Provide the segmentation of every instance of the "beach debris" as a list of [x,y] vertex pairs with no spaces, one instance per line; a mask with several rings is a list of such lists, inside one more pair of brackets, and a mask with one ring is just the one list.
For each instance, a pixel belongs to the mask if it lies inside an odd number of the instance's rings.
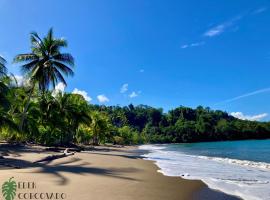
[[66,156],[73,155],[76,153],[74,152],[68,152],[69,150],[69,148],[66,148],[64,151],[64,153]]
[[182,177],[186,177],[191,176],[187,173],[181,175]]
[[34,163],[47,162],[57,159],[64,158],[62,157],[67,157],[75,154],[75,152],[69,152],[69,148],[66,148],[62,154],[48,156],[44,158],[34,162]]

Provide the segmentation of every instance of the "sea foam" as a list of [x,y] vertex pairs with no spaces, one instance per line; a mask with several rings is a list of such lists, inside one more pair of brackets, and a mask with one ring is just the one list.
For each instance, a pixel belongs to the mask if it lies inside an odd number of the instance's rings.
[[235,195],[247,200],[270,200],[270,163],[258,162],[244,160],[240,160],[227,158],[200,156],[188,155],[179,151],[175,151],[167,150],[166,145],[143,145],[139,148],[150,151],[144,155],[145,159],[154,161],[160,169],[159,171],[165,175],[170,176],[178,176],[186,179],[201,180],[207,184],[210,188],[222,191],[228,194]]

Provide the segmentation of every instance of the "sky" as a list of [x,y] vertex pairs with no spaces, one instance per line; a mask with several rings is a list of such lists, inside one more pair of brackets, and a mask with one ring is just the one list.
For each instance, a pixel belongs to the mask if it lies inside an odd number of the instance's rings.
[[[19,66],[12,64],[12,59],[16,54],[30,52],[29,32],[36,31],[43,37],[50,27],[54,28],[55,36],[67,38],[69,46],[62,51],[71,53],[75,58],[75,76],[66,78],[68,85],[64,91],[82,94],[89,103],[111,105],[145,104],[155,107],[161,107],[166,111],[181,105],[195,108],[200,105],[226,111],[239,118],[254,120],[270,120],[270,2],[265,0],[248,1],[244,0],[205,0],[201,1],[191,0],[135,0],[56,0],[0,0],[0,54],[5,57],[8,62],[8,69],[18,77],[22,76]],[[57,90],[64,90],[64,85],[59,83]]]

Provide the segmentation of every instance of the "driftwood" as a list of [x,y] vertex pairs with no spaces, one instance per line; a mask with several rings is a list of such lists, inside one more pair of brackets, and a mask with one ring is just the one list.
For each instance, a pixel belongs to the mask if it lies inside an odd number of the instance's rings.
[[[62,152],[68,148],[56,147],[48,147],[44,149],[46,150],[44,151],[51,151],[58,152]],[[69,147],[68,150],[71,151],[76,152],[80,152],[84,149],[83,148],[79,147]]]
[[63,153],[64,154],[53,155],[46,157],[40,160],[34,162],[34,163],[38,163],[47,161],[51,161],[57,159],[70,156],[75,154],[75,152],[69,152],[69,150],[70,149],[66,148]]

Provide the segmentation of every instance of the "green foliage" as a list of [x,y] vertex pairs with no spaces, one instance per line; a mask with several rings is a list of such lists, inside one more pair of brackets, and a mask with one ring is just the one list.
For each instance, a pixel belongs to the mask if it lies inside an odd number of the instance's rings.
[[125,143],[124,138],[123,138],[119,136],[114,136],[113,139],[113,143],[119,145],[124,145]]
[[90,127],[82,125],[78,128],[76,135],[76,140],[78,143],[85,144],[90,144],[91,142],[92,139],[93,141],[93,134]]
[[61,49],[64,47],[67,47],[67,40],[60,38],[62,39],[55,38],[53,32],[52,27],[48,32],[46,36],[42,40],[36,32],[32,32],[30,35],[31,49],[30,53],[19,54],[14,58],[13,63],[23,63],[21,66],[22,71],[27,74],[33,83],[37,83],[41,91],[44,92],[48,89],[51,83],[55,87],[56,83],[59,81],[66,85],[66,82],[63,75],[73,75],[74,73],[72,69],[74,65],[74,59],[71,54],[65,53],[61,53]]
[[91,122],[89,126],[90,128],[90,130],[93,136],[93,143],[94,145],[98,145],[105,142],[107,137],[110,137],[110,127],[111,129],[109,118],[104,112],[92,111],[90,115],[91,117]]
[[135,134],[134,130],[128,126],[124,126],[120,128],[119,127],[118,132],[119,136],[123,139],[124,144],[130,144],[132,143],[133,135],[134,134]]

